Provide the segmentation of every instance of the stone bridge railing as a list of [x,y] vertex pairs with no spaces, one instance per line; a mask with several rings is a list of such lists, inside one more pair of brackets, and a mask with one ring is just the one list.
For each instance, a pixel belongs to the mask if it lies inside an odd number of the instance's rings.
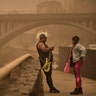
[[25,54],[27,55],[24,55],[15,60],[1,68],[0,69],[0,96],[42,96],[44,95],[43,92],[42,75],[38,61],[34,59],[33,58],[30,54]]

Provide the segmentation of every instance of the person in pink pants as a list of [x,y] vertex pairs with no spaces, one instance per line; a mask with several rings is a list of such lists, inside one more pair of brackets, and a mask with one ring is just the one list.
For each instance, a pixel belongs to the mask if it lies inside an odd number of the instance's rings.
[[74,91],[70,92],[70,95],[76,95],[83,94],[82,87],[82,82],[80,74],[80,70],[83,64],[83,58],[84,58],[86,53],[86,49],[83,45],[79,43],[80,38],[77,36],[73,36],[72,39],[72,43],[73,47],[71,48],[70,57],[70,65],[73,69],[75,77],[76,83],[76,89],[75,87]]

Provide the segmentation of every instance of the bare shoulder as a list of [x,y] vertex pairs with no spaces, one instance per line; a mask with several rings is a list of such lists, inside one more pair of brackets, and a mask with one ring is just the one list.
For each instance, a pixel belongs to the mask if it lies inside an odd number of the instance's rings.
[[38,48],[40,48],[44,47],[44,43],[40,42],[38,45]]

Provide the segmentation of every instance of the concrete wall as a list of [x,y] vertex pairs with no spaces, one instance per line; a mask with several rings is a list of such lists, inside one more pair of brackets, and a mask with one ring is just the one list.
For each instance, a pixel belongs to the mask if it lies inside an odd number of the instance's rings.
[[32,59],[32,57],[27,58],[26,60],[22,61],[20,65],[11,71],[9,75],[8,75],[4,78],[1,80],[0,81],[0,96],[44,96],[43,89],[43,85],[42,74],[40,68],[40,66],[37,60]]
[[82,76],[92,79],[96,80],[96,50],[93,50],[87,49],[87,53],[86,56],[83,67],[81,71]]
[[[84,77],[89,78],[95,80],[96,80],[96,50],[87,49],[87,51],[83,66],[81,70],[81,75]],[[68,54],[70,48],[68,47],[59,47],[59,70],[62,71],[63,71],[65,65],[67,60]],[[74,74],[73,73],[73,71],[71,67],[70,73]]]
[[68,53],[70,48],[66,47],[59,47],[59,70],[62,71],[63,71],[65,65],[68,57]]

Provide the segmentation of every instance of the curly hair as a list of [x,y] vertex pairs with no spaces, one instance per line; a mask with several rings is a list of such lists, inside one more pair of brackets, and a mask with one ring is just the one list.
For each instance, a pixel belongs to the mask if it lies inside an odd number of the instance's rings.
[[72,39],[74,41],[79,42],[80,39],[79,36],[73,36]]

